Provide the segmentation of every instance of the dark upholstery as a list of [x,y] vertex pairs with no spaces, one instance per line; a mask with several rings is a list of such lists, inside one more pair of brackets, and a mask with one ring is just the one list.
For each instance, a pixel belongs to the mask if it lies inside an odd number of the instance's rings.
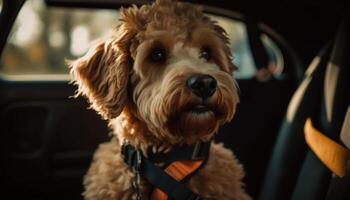
[[[350,40],[349,21],[345,20],[340,29],[333,44],[326,47],[315,59],[306,72],[304,80],[294,95],[290,103],[287,114],[281,128],[274,150],[264,181],[260,196],[260,200],[278,200],[283,199],[304,200],[317,200],[324,199],[327,194],[331,177],[331,173],[308,148],[304,141],[303,129],[306,117],[312,117],[312,121],[319,130],[334,140],[339,141],[339,135],[346,110],[349,105],[350,87]],[[315,66],[316,59],[322,60]]]

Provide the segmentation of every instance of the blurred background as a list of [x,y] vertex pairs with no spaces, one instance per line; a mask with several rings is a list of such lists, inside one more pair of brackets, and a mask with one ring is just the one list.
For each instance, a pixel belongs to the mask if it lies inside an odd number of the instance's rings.
[[[44,1],[40,0],[28,0],[22,8],[11,32],[0,62],[1,71],[5,74],[10,75],[49,74],[68,74],[68,69],[65,64],[65,60],[74,59],[84,54],[94,40],[108,36],[111,32],[118,22],[119,9],[85,9],[50,7],[46,6]],[[231,46],[233,54],[233,62],[240,68],[235,74],[236,78],[240,79],[253,78],[256,70],[248,42],[245,24],[237,20],[216,15],[210,14],[228,33],[231,41]],[[280,75],[283,70],[283,58],[281,52],[270,38],[263,34],[262,40],[270,57],[270,64],[276,76]]]

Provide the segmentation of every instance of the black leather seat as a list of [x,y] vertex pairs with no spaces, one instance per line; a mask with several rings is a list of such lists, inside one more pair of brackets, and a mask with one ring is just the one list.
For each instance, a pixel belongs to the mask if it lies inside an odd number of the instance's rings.
[[345,115],[350,102],[350,21],[347,17],[341,25],[334,41],[326,46],[312,62],[305,73],[304,80],[296,91],[291,101],[286,115],[280,130],[264,181],[260,195],[260,200],[280,200],[284,199],[303,200],[318,200],[326,198],[329,188],[332,173],[327,169],[308,147],[304,140],[304,125],[307,117],[311,117],[315,127],[330,138],[340,143],[339,135]]

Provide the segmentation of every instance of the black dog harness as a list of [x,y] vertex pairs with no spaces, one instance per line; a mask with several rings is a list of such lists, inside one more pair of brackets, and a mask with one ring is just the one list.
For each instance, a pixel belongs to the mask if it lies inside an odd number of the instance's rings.
[[[141,177],[145,178],[147,181],[155,187],[150,200],[161,200],[165,199],[182,200],[201,200],[199,196],[188,189],[185,183],[205,165],[207,161],[211,142],[205,143],[197,143],[191,146],[174,146],[171,151],[166,153],[154,153],[150,150],[148,150],[146,158],[140,150],[136,149],[128,143],[124,143],[122,147],[122,153],[125,163],[131,167],[135,174],[133,185],[137,195],[137,199],[140,200],[141,196],[139,189],[140,181]],[[186,164],[190,164],[191,171],[189,171],[185,168]],[[171,168],[178,172],[173,175],[169,169]],[[164,164],[164,168],[157,166],[160,163]],[[175,175],[183,173],[180,179]],[[196,165],[194,169],[192,164],[192,163]],[[187,170],[187,173],[183,172]]]

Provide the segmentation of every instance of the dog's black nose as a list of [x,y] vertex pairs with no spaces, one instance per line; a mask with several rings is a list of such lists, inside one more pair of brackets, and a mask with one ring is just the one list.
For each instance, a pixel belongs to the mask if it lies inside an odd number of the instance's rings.
[[202,75],[198,74],[190,77],[186,82],[188,88],[195,94],[199,97],[201,97],[204,99],[205,99],[212,96],[215,93],[217,85],[217,82],[212,76],[208,75]]

